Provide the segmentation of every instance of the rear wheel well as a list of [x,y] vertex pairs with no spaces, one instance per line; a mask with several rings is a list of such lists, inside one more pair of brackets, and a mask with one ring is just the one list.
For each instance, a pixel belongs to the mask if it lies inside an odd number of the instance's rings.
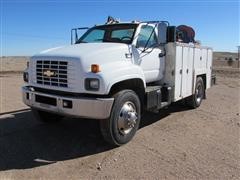
[[134,91],[138,96],[141,102],[141,107],[143,107],[144,100],[144,96],[145,92],[144,83],[141,79],[135,78],[136,79],[131,79],[118,82],[112,86],[110,90],[109,95],[112,96],[118,92],[122,90],[129,89]]
[[204,89],[206,89],[206,74],[200,74],[202,75],[197,75],[197,78],[200,77],[202,78],[204,85]]
[[206,84],[207,86],[206,81],[206,74],[200,74],[202,75],[197,75],[197,78],[200,77],[202,78],[204,87],[204,99],[206,99]]

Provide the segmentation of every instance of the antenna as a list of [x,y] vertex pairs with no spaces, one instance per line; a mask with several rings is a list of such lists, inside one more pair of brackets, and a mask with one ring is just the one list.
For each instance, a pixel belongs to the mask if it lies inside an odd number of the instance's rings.
[[108,16],[106,24],[112,24],[119,23],[119,20],[116,19],[111,16]]

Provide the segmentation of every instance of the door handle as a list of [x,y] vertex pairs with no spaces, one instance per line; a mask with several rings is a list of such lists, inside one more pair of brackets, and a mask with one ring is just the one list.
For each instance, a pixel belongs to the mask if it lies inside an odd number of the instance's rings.
[[189,71],[189,70],[188,68],[186,71],[187,75]]
[[182,74],[182,69],[180,69],[180,74]]

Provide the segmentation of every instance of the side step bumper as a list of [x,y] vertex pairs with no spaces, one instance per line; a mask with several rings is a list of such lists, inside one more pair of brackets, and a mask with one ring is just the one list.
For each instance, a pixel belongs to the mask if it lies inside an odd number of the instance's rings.
[[167,106],[171,104],[172,100],[171,101],[172,89],[171,87],[153,86],[148,86],[145,91],[146,92],[145,97],[145,109],[149,111],[155,111]]

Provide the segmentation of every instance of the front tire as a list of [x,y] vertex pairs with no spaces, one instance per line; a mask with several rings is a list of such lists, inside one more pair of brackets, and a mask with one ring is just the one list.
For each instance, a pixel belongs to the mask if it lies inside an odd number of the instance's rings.
[[188,98],[187,99],[187,105],[192,108],[194,109],[198,108],[201,104],[202,100],[203,100],[205,91],[203,79],[201,77],[197,77],[196,83],[195,90],[194,94]]
[[133,138],[135,134],[138,129],[141,117],[141,107],[139,98],[135,92],[131,90],[123,90],[114,95],[114,102],[111,113],[110,118],[103,120],[100,121],[100,124],[101,132],[105,140],[111,144],[116,146],[120,146],[127,143]]
[[55,114],[44,111],[39,110],[35,109],[32,109],[33,114],[36,119],[37,120],[44,123],[54,123],[58,122],[62,120],[63,116],[62,116]]

